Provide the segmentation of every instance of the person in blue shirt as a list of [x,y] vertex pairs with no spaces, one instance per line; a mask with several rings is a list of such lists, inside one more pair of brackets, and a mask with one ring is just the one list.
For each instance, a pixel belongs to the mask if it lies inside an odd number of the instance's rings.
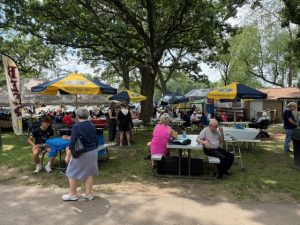
[[284,144],[284,152],[287,153],[292,151],[289,148],[290,143],[293,129],[298,127],[293,111],[295,111],[297,107],[297,105],[295,102],[291,102],[287,105],[287,109],[284,110],[283,114],[283,118],[285,133],[286,134]]
[[207,115],[207,113],[206,112],[202,112],[202,114],[200,118],[200,126],[201,130],[205,128],[204,127],[208,126],[209,122]]

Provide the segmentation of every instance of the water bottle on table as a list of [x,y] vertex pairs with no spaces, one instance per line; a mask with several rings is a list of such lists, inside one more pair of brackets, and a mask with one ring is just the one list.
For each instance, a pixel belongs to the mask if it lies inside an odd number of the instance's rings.
[[183,131],[182,137],[185,139],[186,137],[186,131]]

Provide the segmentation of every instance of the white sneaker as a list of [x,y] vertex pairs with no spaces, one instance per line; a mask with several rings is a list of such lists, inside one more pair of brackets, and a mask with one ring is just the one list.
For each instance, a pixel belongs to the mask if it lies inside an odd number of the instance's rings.
[[66,194],[62,196],[62,200],[65,201],[77,201],[78,199],[77,195],[74,195]]
[[97,197],[95,196],[94,196],[90,194],[91,195],[82,194],[81,197],[82,198],[86,200],[93,200]]
[[46,172],[49,173],[52,171],[52,170],[50,165],[46,165],[45,168]]
[[37,164],[36,166],[36,170],[35,168],[34,173],[39,173],[41,171],[42,167],[42,165],[41,164]]

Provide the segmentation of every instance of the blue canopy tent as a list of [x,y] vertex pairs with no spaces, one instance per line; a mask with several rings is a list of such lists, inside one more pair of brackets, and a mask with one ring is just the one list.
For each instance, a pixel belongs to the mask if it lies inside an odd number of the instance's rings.
[[168,95],[164,96],[164,97],[160,99],[160,105],[176,104],[188,102],[189,100],[189,98],[182,95]]
[[124,101],[131,102],[129,101],[138,102],[144,101],[148,98],[147,97],[142,95],[129,90],[124,90],[126,91],[122,91],[115,95],[109,97],[108,99],[111,100]]

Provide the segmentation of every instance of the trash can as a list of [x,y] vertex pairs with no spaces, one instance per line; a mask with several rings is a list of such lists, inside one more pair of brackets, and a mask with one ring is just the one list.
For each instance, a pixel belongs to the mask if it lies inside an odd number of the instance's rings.
[[300,130],[298,127],[297,129],[293,129],[292,136],[293,145],[294,155],[294,168],[300,170]]

